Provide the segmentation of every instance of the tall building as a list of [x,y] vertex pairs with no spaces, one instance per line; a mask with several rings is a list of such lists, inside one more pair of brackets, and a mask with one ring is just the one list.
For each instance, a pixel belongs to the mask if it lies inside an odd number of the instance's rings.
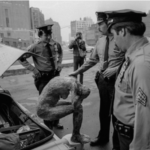
[[150,10],[149,13],[148,12],[147,17],[143,17],[143,20],[142,20],[145,24],[146,25],[146,29],[145,36],[149,36],[150,38]]
[[71,37],[75,37],[77,32],[82,32],[83,36],[84,40],[85,39],[86,33],[89,28],[89,26],[90,28],[93,23],[92,19],[88,17],[84,17],[83,20],[81,17],[79,21],[71,21]]
[[53,31],[52,35],[53,39],[61,44],[62,44],[62,42],[61,29],[59,23],[54,21],[50,18],[51,19],[46,20],[45,23],[46,24],[53,24],[52,29],[52,33]]
[[44,17],[43,13],[41,12],[39,8],[30,7],[32,8],[30,8],[31,22],[31,27],[32,29],[36,29],[36,28],[45,24]]
[[5,1],[0,1],[0,36],[3,40],[3,44],[4,43],[11,46],[18,47],[18,45],[22,47],[25,47],[32,43],[34,38],[33,31],[31,31],[30,13],[29,6],[29,0],[23,1],[13,1],[3,0]]
[[102,36],[98,30],[97,25],[98,24],[93,24],[88,30],[86,33],[85,40],[87,44],[87,45],[94,46],[96,43],[98,39],[98,38]]
[[29,3],[29,1],[10,1],[4,0],[6,1],[0,1],[0,26],[4,28],[21,29],[26,29],[30,30],[31,29],[30,20]]

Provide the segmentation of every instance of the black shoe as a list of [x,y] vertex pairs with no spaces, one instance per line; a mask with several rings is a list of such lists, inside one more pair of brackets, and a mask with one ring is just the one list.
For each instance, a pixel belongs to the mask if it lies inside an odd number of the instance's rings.
[[106,145],[109,141],[108,139],[106,140],[98,138],[96,138],[96,139],[90,142],[90,146],[102,146]]
[[57,124],[52,127],[55,127],[57,129],[63,129],[64,128],[63,125],[59,124]]

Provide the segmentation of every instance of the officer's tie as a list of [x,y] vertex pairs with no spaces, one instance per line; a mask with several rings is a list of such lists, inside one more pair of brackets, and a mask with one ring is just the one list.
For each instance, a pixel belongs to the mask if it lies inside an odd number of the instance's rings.
[[104,54],[104,61],[103,70],[105,70],[108,66],[108,57],[109,43],[109,37],[107,35],[106,40],[106,42]]
[[53,68],[54,68],[54,71],[56,69],[55,62],[53,61],[55,61],[53,57],[52,52],[50,48],[50,44],[47,44],[46,46],[48,49],[49,54],[51,63]]

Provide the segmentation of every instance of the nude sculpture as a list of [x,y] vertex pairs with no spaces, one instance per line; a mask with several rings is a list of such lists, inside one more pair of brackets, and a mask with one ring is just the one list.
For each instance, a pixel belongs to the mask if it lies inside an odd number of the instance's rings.
[[[64,117],[72,113],[73,113],[73,131],[71,139],[73,142],[85,143],[89,142],[89,138],[84,135],[80,134],[80,130],[82,123],[83,115],[83,111],[82,102],[90,93],[90,89],[85,86],[81,84],[73,77],[55,77],[46,85],[41,94],[39,97],[39,103],[37,109],[37,115],[41,118],[45,120],[53,121]],[[63,100],[59,101],[62,97],[62,99],[66,99],[69,95],[71,91],[71,102]]]

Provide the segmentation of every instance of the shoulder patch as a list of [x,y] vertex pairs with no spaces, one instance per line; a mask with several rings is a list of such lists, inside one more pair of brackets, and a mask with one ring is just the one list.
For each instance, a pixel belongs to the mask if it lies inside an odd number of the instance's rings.
[[144,106],[145,108],[146,106],[147,100],[147,96],[146,95],[140,87],[139,87],[137,95],[137,102],[138,102]]

